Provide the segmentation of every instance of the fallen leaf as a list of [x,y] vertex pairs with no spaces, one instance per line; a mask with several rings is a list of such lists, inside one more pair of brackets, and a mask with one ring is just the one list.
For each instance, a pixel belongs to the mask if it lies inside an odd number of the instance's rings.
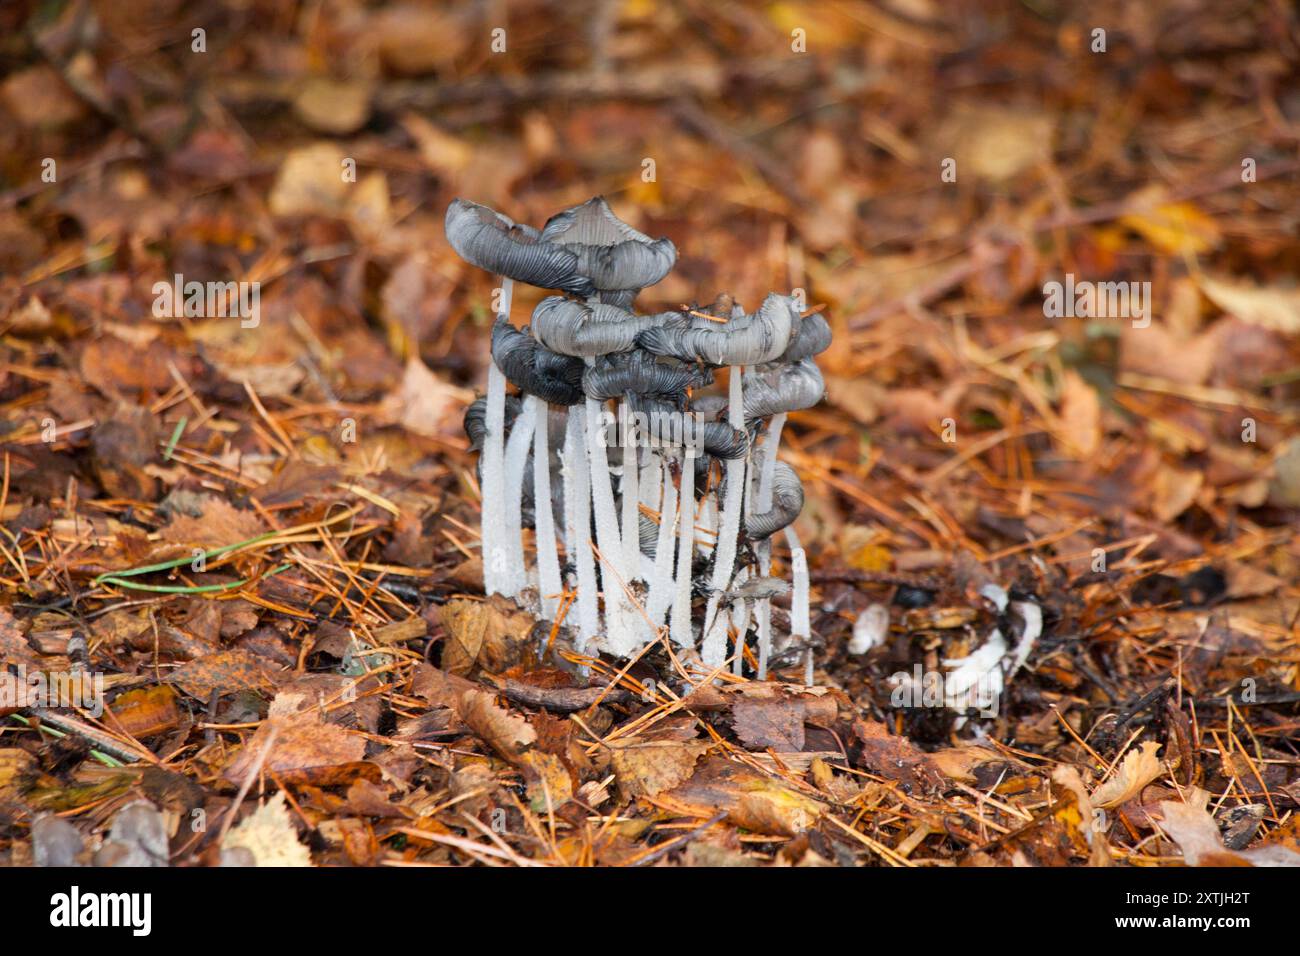
[[1231,866],[1300,867],[1300,854],[1283,846],[1264,846],[1251,850],[1232,851],[1225,847],[1219,827],[1198,798],[1191,802],[1165,801],[1161,803],[1163,818],[1161,825],[1182,851],[1187,866]]
[[439,620],[447,634],[442,660],[443,668],[454,675],[466,675],[478,666],[495,673],[500,673],[517,663],[535,622],[531,615],[519,610],[514,604],[497,596],[486,601],[455,599],[447,602],[439,611]]
[[779,751],[800,751],[804,748],[805,735],[804,731],[805,709],[803,703],[797,700],[739,700],[732,705],[733,729],[744,745],[752,749],[774,748]]
[[919,749],[906,737],[891,735],[883,723],[869,719],[855,719],[853,723],[853,732],[862,745],[860,763],[874,773],[909,786],[919,786],[926,789],[933,789],[943,785],[944,778],[929,756]]
[[242,691],[270,691],[279,680],[278,674],[264,663],[262,659],[246,651],[233,649],[219,652],[183,664],[167,675],[166,679],[194,697],[206,702],[213,690],[226,694]]
[[1145,741],[1137,748],[1127,752],[1115,773],[1092,793],[1090,799],[1093,806],[1107,808],[1114,807],[1140,796],[1142,789],[1162,774],[1164,770],[1156,755],[1161,745],[1152,741]]
[[673,789],[660,792],[654,799],[655,803],[673,811],[707,818],[725,809],[732,824],[760,833],[795,836],[814,825],[824,809],[822,804],[783,785],[776,779],[756,773],[720,756],[705,757],[693,775]]
[[1100,446],[1102,437],[1100,403],[1097,392],[1074,369],[1067,369],[1061,382],[1060,401],[1061,434],[1065,441],[1065,451],[1076,460],[1087,460],[1092,457]]
[[505,759],[513,763],[521,761],[525,749],[537,741],[536,732],[527,720],[496,704],[493,694],[479,690],[470,690],[461,694],[458,703],[457,712],[461,719],[471,730]]
[[223,852],[243,848],[250,852],[258,867],[306,867],[311,865],[310,851],[300,840],[283,792],[277,792],[227,833],[221,844]]
[[678,785],[691,776],[698,758],[712,746],[708,741],[645,741],[630,737],[611,745],[611,761],[621,799],[625,801],[657,794]]
[[1294,287],[1262,286],[1247,282],[1215,278],[1200,274],[1196,279],[1203,293],[1225,312],[1236,316],[1246,322],[1289,335],[1300,333],[1300,290]]

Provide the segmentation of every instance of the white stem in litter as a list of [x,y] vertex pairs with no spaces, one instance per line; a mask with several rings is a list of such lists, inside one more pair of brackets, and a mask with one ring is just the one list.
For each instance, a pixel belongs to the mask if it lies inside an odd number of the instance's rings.
[[[493,359],[489,357],[485,435],[482,456],[482,473],[481,556],[484,572],[485,594],[508,593],[509,567],[506,552],[506,532],[505,513],[500,504],[505,500],[505,479],[504,456],[505,434],[504,419],[506,379]],[[501,315],[508,319],[512,301],[513,279],[502,277]]]
[[[549,445],[549,405],[537,396],[529,396],[525,403],[536,405],[536,416],[534,446],[534,470],[535,534],[537,557],[539,595],[543,617],[553,620],[558,611],[560,593],[562,589],[552,500]],[[569,493],[566,487],[566,502]]]
[[[769,423],[767,436],[763,448],[763,458],[757,492],[749,513],[764,513],[772,508],[774,471],[781,435],[787,416],[783,411],[773,416]],[[757,601],[756,614],[758,626],[759,654],[757,680],[766,680],[772,642],[771,621],[771,598],[764,598]],[[758,542],[756,549],[759,566],[758,574],[763,577],[769,576],[771,565],[771,538]]]
[[629,576],[627,580],[641,579],[639,462],[638,457],[638,440],[633,418],[629,413],[629,404],[624,400],[619,406],[621,432],[623,476],[622,481],[622,539],[624,554],[623,561]]
[[591,547],[589,465],[585,449],[585,416],[583,407],[575,405],[569,409],[562,464],[565,486],[566,535],[569,546],[568,559],[576,568],[577,586],[576,606],[579,639],[576,650],[585,654],[599,633],[598,589],[593,551]]
[[[662,474],[662,494],[659,507],[660,517],[653,571],[647,601],[647,613],[653,625],[657,627],[661,624],[673,597],[673,545],[676,534],[677,512],[677,495],[670,469],[661,465],[659,469]],[[658,462],[659,455],[651,455]]]
[[791,630],[792,644],[802,640],[808,646],[805,655],[805,683],[811,687],[813,665],[811,643],[810,608],[810,579],[806,556],[793,525],[785,528],[785,535],[791,550],[791,564],[793,584],[793,592],[791,608]]
[[605,636],[604,649],[615,656],[627,656],[634,652],[636,641],[624,587],[628,577],[623,560],[624,556],[609,470],[602,403],[588,397],[586,401],[586,421],[587,447],[590,463],[592,501],[594,506],[595,528],[601,567],[601,587],[605,605]]
[[[504,515],[506,533],[504,544],[507,568],[505,595],[517,598],[527,584],[522,537],[522,514],[523,486],[529,450],[535,436],[536,406],[526,400],[508,438],[504,455],[505,481],[504,496],[499,507]],[[535,510],[539,510],[542,504],[537,501]]]
[[[724,592],[730,587],[743,508],[743,497],[746,469],[746,457],[725,461],[725,494],[719,519],[718,539],[714,551],[714,563],[711,584],[712,591],[706,611],[704,636],[701,657],[705,666],[711,668],[719,666],[725,658],[728,614],[720,609],[720,603]],[[739,430],[744,428],[742,382],[743,374],[741,366],[730,366],[728,420],[732,428]]]
[[670,632],[673,642],[683,647],[694,647],[691,617],[691,581],[694,546],[695,512],[694,479],[695,474],[693,453],[688,448],[683,450],[678,507],[679,546],[677,561],[675,585],[670,622]]

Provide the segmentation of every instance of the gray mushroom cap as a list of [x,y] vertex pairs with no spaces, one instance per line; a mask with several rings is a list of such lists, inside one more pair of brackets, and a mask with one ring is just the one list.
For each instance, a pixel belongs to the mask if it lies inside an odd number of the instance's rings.
[[585,366],[581,359],[552,352],[539,344],[527,330],[517,330],[500,316],[493,325],[491,350],[493,359],[505,377],[525,394],[534,395],[549,403],[569,406],[583,401],[582,377]]
[[819,313],[812,313],[802,318],[785,351],[776,361],[783,363],[792,364],[822,353],[830,346],[832,339],[831,329],[825,318]]
[[768,295],[758,310],[722,322],[696,316],[678,317],[672,322],[645,330],[637,339],[637,344],[653,354],[670,356],[686,361],[697,361],[719,366],[755,365],[774,361],[784,353],[800,321],[800,316],[792,298],[773,293]]
[[802,510],[804,502],[804,493],[802,483],[792,467],[783,461],[776,461],[773,479],[773,505],[769,511],[748,515],[745,522],[746,533],[751,540],[763,540],[784,529],[796,519]]
[[[463,417],[463,428],[470,442],[469,451],[481,450],[487,434],[486,416],[487,398],[480,395],[467,407]],[[504,420],[507,434],[514,420],[521,412],[521,403],[516,396],[506,395]]]
[[663,445],[685,445],[695,452],[697,458],[710,457],[726,459],[744,458],[749,449],[749,439],[746,431],[733,428],[725,422],[707,420],[696,414],[680,411],[674,406],[653,397],[633,394],[629,404],[634,412],[644,417],[650,432],[649,438]]
[[574,252],[543,241],[537,230],[524,224],[519,224],[486,206],[456,198],[449,206],[445,218],[445,234],[450,245],[463,260],[484,270],[541,288],[558,289],[584,296],[594,294],[594,284],[578,269],[578,257]]
[[819,403],[824,396],[825,384],[820,370],[809,357],[792,365],[785,366],[777,365],[770,372],[747,375],[743,384],[744,418],[750,422],[777,414],[810,408]]
[[602,303],[586,304],[559,296],[548,296],[538,304],[532,315],[532,331],[535,338],[548,349],[566,355],[591,357],[632,350],[638,333],[659,326],[678,313],[666,313],[659,315],[640,315],[618,307]]
[[600,358],[585,370],[582,379],[582,388],[588,397],[602,401],[630,394],[650,396],[682,408],[686,402],[686,390],[693,384],[695,377],[687,366],[658,363],[650,354],[638,350]]
[[[604,292],[637,291],[662,280],[676,263],[676,247],[667,237],[655,240],[631,227],[616,216],[603,197],[595,198],[557,214],[545,224],[540,239],[576,255],[578,272],[589,279],[595,288]],[[630,298],[615,303],[622,306],[630,306]]]

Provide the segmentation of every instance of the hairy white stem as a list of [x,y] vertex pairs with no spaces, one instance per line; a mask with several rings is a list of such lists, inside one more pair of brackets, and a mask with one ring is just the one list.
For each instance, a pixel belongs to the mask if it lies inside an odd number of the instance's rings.
[[[717,667],[725,659],[728,615],[720,610],[721,595],[729,588],[733,572],[742,513],[746,468],[746,458],[725,461],[725,494],[719,519],[718,539],[714,551],[713,575],[710,583],[712,591],[706,611],[704,637],[701,656],[706,667]],[[742,366],[731,366],[730,374],[728,417],[732,428],[743,429]]]
[[664,470],[663,461],[659,453],[647,447],[642,453],[643,462],[640,473],[639,484],[641,495],[641,503],[651,510],[661,510],[663,491],[662,475]]
[[[653,571],[647,601],[647,613],[653,625],[659,626],[673,598],[673,543],[676,536],[677,510],[677,494],[670,469],[661,465],[662,481],[662,495],[660,499],[660,520]],[[653,455],[655,460],[659,460],[657,455]]]
[[801,640],[809,645],[805,653],[805,683],[811,686],[813,665],[810,641],[811,636],[810,615],[810,579],[806,556],[793,525],[785,528],[785,535],[791,550],[791,562],[793,585],[793,591],[791,609],[791,631],[792,643]]
[[589,397],[586,401],[587,450],[590,463],[592,501],[594,506],[595,528],[601,567],[601,587],[605,605],[605,634],[604,649],[615,656],[627,656],[635,650],[636,639],[624,586],[628,580],[609,470],[601,403]]
[[[560,593],[562,588],[552,501],[549,444],[549,406],[538,396],[528,396],[526,403],[536,405],[536,418],[534,442],[534,473],[535,533],[537,556],[539,596],[544,617],[553,620],[558,610]],[[568,492],[564,495],[567,502]]]
[[[505,513],[500,505],[505,499],[504,418],[506,379],[494,361],[489,357],[487,399],[485,423],[486,431],[482,455],[482,471],[481,556],[484,572],[485,594],[508,594],[509,580],[509,567],[506,549],[507,539]],[[502,277],[501,314],[508,319],[512,301],[513,279]]]
[[576,603],[579,639],[576,649],[585,654],[599,633],[598,587],[591,541],[590,515],[589,466],[585,448],[585,415],[582,406],[573,406],[568,413],[562,466],[565,483],[565,507],[567,540],[569,545],[568,560],[575,566],[578,585]]
[[627,580],[641,579],[641,563],[639,509],[640,501],[637,436],[632,416],[627,413],[628,405],[624,401],[620,406],[623,445],[622,452],[623,475],[622,480],[622,539],[624,554],[623,560],[629,576]]
[[[737,602],[731,610],[731,618],[737,633],[733,662],[733,674],[739,676],[743,675],[744,653],[744,640],[750,621],[752,601],[745,599]],[[737,587],[748,579],[749,574],[748,569],[742,569],[736,576]]]
[[[748,513],[764,513],[772,508],[774,471],[781,435],[787,416],[784,412],[773,416],[768,425],[768,433],[763,448],[763,459],[757,491]],[[759,660],[757,680],[766,680],[772,642],[771,621],[771,598],[763,598],[757,602],[756,617],[758,626]],[[765,577],[769,575],[771,566],[771,538],[758,542],[756,549],[759,566],[758,575]]]
[[688,450],[684,450],[682,462],[678,503],[679,545],[675,584],[670,622],[670,631],[673,642],[683,647],[694,647],[691,617],[691,580],[694,546],[695,512],[694,481],[694,457]]
[[[522,537],[522,515],[523,485],[529,451],[535,435],[536,406],[526,401],[507,440],[504,458],[505,470],[505,491],[499,507],[504,514],[506,533],[504,544],[507,568],[506,595],[517,598],[527,584]],[[540,510],[542,502],[536,502],[536,510]],[[535,461],[535,474],[539,467]]]

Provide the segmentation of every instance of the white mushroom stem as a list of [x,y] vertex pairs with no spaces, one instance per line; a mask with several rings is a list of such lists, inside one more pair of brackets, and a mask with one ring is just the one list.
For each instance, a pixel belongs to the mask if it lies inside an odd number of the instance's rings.
[[[720,609],[721,596],[730,586],[736,554],[738,537],[742,515],[746,466],[746,457],[725,461],[726,488],[719,523],[718,538],[714,550],[714,563],[711,584],[712,593],[706,610],[704,637],[701,655],[704,665],[711,668],[716,667],[725,659],[728,614]],[[744,428],[742,382],[743,374],[741,366],[731,366],[730,371],[728,417],[731,427],[739,430]]]
[[695,513],[694,478],[694,452],[687,446],[683,450],[678,507],[679,544],[670,625],[670,632],[673,642],[683,647],[694,647],[691,617],[691,580],[694,545]]
[[[787,416],[784,412],[773,416],[769,423],[767,436],[763,448],[763,457],[757,492],[748,513],[762,513],[771,509],[773,501],[773,487],[774,473],[780,438]],[[756,613],[758,628],[759,651],[758,680],[766,680],[772,642],[771,623],[771,598],[763,598],[757,602]],[[771,566],[771,538],[758,542],[756,549],[759,567],[758,574],[761,578],[769,575]]]
[[622,480],[622,525],[623,561],[630,579],[641,579],[640,525],[639,512],[640,499],[639,480],[638,441],[633,418],[628,412],[629,406],[627,401],[620,403],[620,417],[623,473]]
[[805,654],[805,683],[811,687],[813,680],[813,665],[811,643],[810,608],[810,579],[806,556],[793,525],[785,528],[785,535],[791,550],[791,561],[793,588],[791,611],[791,633],[792,643],[804,642],[807,647]]
[[624,556],[609,470],[602,403],[588,397],[586,401],[586,428],[596,535],[601,565],[601,585],[605,606],[605,650],[616,656],[627,656],[635,651],[636,640],[624,587],[629,579],[624,564]]
[[581,405],[569,408],[562,463],[565,486],[566,535],[569,547],[568,560],[575,566],[578,586],[575,602],[577,615],[579,640],[576,648],[579,653],[586,653],[599,632],[598,586],[591,542],[589,472],[588,458],[585,451],[586,441],[585,413]]
[[[485,594],[507,593],[509,578],[507,551],[506,515],[500,504],[505,500],[504,419],[506,379],[493,359],[489,358],[487,400],[482,466],[481,556],[484,572]],[[513,280],[503,276],[502,285],[501,314],[508,319],[512,302]]]
[[[560,593],[562,588],[552,501],[549,444],[549,406],[538,396],[529,396],[525,402],[536,407],[536,418],[534,444],[534,472],[535,534],[537,557],[539,594],[543,616],[553,620],[558,611]],[[565,500],[567,504],[570,489],[565,488]]]
[[[505,477],[504,495],[499,501],[498,509],[504,516],[506,534],[503,545],[507,569],[504,594],[516,598],[527,584],[522,539],[522,516],[523,484],[529,450],[535,436],[536,405],[525,401],[507,441],[504,457]],[[535,472],[546,466],[534,462]],[[536,510],[541,511],[541,502],[536,502]]]
[[647,601],[647,613],[653,625],[659,627],[673,599],[673,547],[677,529],[677,493],[669,467],[661,467],[662,479],[662,496],[660,500],[660,517],[653,571]]
[[[741,599],[735,603],[731,610],[731,619],[736,631],[736,640],[733,661],[733,674],[739,676],[743,674],[744,654],[744,638],[748,628],[751,615],[751,601],[747,599]],[[736,576],[737,587],[748,579],[748,569],[742,569]]]

